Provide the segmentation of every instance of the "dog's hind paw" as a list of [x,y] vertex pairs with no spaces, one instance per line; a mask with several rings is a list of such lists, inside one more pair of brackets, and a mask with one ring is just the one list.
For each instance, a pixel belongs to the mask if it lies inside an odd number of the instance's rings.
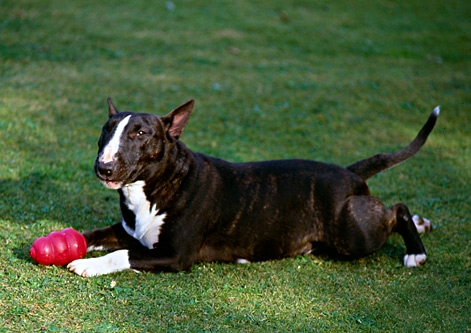
[[421,217],[417,215],[413,215],[412,218],[413,221],[416,227],[417,231],[421,234],[430,232],[432,230],[432,226],[430,221],[427,219],[423,217]]
[[403,261],[404,266],[409,267],[418,267],[424,265],[426,260],[426,254],[408,254],[404,256]]

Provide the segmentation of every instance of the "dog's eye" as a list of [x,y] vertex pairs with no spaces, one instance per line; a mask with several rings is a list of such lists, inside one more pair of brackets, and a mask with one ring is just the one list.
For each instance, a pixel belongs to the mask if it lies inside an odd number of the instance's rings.
[[152,134],[152,130],[148,128],[139,126],[134,127],[129,133],[129,137],[132,139],[136,139],[137,138],[142,139],[147,137]]

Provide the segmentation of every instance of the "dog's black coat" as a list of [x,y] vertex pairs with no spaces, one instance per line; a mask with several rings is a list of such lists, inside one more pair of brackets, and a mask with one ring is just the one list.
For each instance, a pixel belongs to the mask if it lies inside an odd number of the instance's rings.
[[[99,151],[95,167],[96,175],[109,187],[118,189],[124,223],[85,232],[89,247],[110,250],[128,249],[130,268],[152,272],[190,270],[194,262],[203,261],[233,262],[238,260],[255,261],[284,258],[308,253],[319,247],[327,248],[346,259],[360,258],[371,254],[383,246],[392,232],[401,234],[405,242],[407,254],[425,254],[425,249],[407,207],[403,204],[398,204],[387,210],[377,197],[370,196],[366,179],[413,156],[425,142],[436,122],[439,112],[433,112],[415,140],[407,147],[393,154],[379,154],[346,167],[306,160],[289,160],[243,163],[231,163],[212,157],[190,151],[179,139],[192,111],[194,102],[187,102],[164,117],[117,111],[109,99],[109,120],[104,127],[99,142]],[[128,206],[125,189],[129,184],[144,181],[145,198],[164,218],[158,237],[150,249],[128,233],[136,228],[136,215]],[[111,162],[103,163],[103,149],[109,142],[118,124],[127,116],[131,116],[124,130],[119,153]]]

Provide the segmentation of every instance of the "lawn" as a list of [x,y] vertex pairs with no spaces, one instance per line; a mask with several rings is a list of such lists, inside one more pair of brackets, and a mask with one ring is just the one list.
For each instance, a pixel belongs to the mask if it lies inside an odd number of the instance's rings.
[[[448,1],[267,1],[61,1],[5,0],[0,2],[0,240],[0,331],[11,332],[225,332],[471,332],[471,97],[471,2],[454,0]],[[246,265],[197,263],[189,274],[138,274],[130,271],[88,279],[74,275],[64,268],[38,266],[29,258],[29,249],[35,238],[69,226],[81,231],[114,223],[120,219],[117,194],[101,185],[92,172],[98,136],[107,116],[106,97],[111,96],[118,109],[165,114],[190,98],[196,98],[196,108],[182,139],[191,149],[233,161],[244,161],[301,157],[345,165],[379,152],[399,149],[411,141],[436,105],[441,105],[441,116],[425,147],[412,159],[369,180],[371,191],[389,206],[401,201],[434,223],[434,232],[422,237],[429,254],[426,266],[412,269],[402,267],[400,261],[405,249],[401,238],[394,235],[380,252],[359,261],[343,262],[327,257],[308,256]]]

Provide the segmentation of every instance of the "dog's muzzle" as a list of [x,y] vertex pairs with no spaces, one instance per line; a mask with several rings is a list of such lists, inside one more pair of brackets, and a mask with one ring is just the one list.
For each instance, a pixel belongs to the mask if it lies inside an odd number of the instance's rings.
[[95,172],[97,176],[100,180],[104,186],[110,189],[118,189],[122,187],[124,182],[120,181],[113,180],[114,172],[113,167],[113,163],[105,163],[97,161],[96,160],[95,167]]
[[108,179],[112,178],[113,174],[113,164],[111,163],[105,163],[98,161],[95,164],[95,169],[97,176],[101,179]]

